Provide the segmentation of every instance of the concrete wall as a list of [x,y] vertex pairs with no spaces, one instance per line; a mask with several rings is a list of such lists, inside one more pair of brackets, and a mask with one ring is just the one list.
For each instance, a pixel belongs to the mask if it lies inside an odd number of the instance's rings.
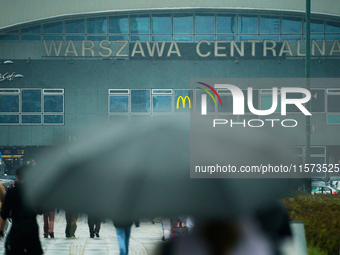
[[[88,0],[84,1],[76,0],[60,0],[56,1],[44,0],[35,0],[31,1],[23,0],[1,0],[0,3],[1,8],[0,13],[0,29],[20,24],[48,19],[52,18],[92,13],[102,13],[104,12],[140,10],[165,10],[183,8],[194,8],[201,9],[212,8],[219,9],[264,10],[277,10],[282,11],[305,12],[305,0],[287,0],[283,1],[277,0],[263,0],[259,1],[249,0],[231,0],[227,1],[217,0],[210,1],[196,0],[175,0],[171,1],[161,0],[139,1],[100,0],[94,1]],[[316,14],[321,14],[335,16],[340,16],[340,5],[338,0],[312,0],[312,12]]]
[[[83,128],[93,123],[108,119],[108,88],[190,88],[190,79],[197,78],[304,78],[304,60],[283,60],[279,65],[276,59],[258,59],[241,61],[236,65],[234,60],[208,60],[204,61],[186,60],[160,60],[155,62],[151,60],[119,60],[112,65],[111,61],[101,60],[74,60],[72,64],[69,60],[32,60],[28,64],[27,60],[18,60],[10,67],[23,74],[25,78],[6,81],[0,83],[0,88],[65,88],[65,125],[59,126],[36,126],[32,125],[12,126],[0,126],[0,145],[4,146],[11,145],[52,145],[73,136],[77,136]],[[340,143],[339,125],[326,125],[325,114],[313,114],[312,121],[316,129],[316,133],[312,135],[312,145],[335,145]],[[319,64],[317,60],[312,60],[312,71],[313,77],[332,77],[340,78],[340,72],[338,68],[340,60],[330,59]],[[299,145],[304,144],[304,120],[303,115],[286,116],[298,119],[299,125],[290,136],[293,143]],[[277,131],[279,135],[292,131],[281,128]]]

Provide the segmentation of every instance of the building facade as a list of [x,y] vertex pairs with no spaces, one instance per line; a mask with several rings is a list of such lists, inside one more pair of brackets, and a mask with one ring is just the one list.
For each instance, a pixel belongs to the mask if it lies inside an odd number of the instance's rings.
[[[16,159],[31,158],[33,153],[44,147],[57,145],[59,141],[73,141],[84,127],[94,123],[109,122],[113,125],[123,119],[144,118],[181,114],[190,110],[177,107],[179,96],[199,97],[203,91],[189,87],[193,82],[219,78],[233,79],[238,78],[264,79],[301,78],[301,87],[305,86],[305,42],[306,38],[305,5],[304,1],[232,1],[212,1],[208,2],[186,1],[174,1],[170,3],[164,1],[129,3],[114,1],[82,1],[81,5],[74,1],[17,1],[16,5],[3,0],[4,7],[0,12],[0,143],[3,159],[13,163]],[[316,163],[336,163],[340,158],[340,88],[338,84],[340,76],[340,4],[335,0],[324,2],[319,0],[312,3],[311,29],[311,77],[316,79],[311,84],[312,123],[311,145],[312,160]],[[295,118],[299,125],[289,130],[277,129],[278,135],[294,133],[290,138],[302,160],[305,155],[305,117],[295,108],[287,110],[287,118]],[[272,84],[263,83],[254,87],[253,100],[255,109],[269,109],[272,102]],[[208,112],[213,115],[237,119],[232,113],[232,102],[228,93],[222,96],[225,107],[210,107]],[[246,112],[245,119],[262,118]],[[272,117],[281,118],[279,106]],[[196,105],[190,111],[199,110]],[[241,86],[245,92],[248,86]]]

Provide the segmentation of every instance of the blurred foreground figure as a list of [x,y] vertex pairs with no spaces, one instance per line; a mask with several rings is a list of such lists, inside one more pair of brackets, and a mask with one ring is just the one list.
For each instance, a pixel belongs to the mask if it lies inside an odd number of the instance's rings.
[[161,246],[155,255],[247,255],[280,255],[281,247],[284,243],[291,235],[288,218],[284,209],[279,204],[275,204],[267,208],[262,209],[252,216],[240,216],[235,219],[231,219],[227,220],[222,218],[199,220],[188,236],[175,239]]
[[114,223],[113,223],[116,229],[116,231],[119,247],[120,255],[128,255],[129,247],[129,242],[131,231],[131,227],[133,223],[133,221],[129,222],[120,222],[114,221]]
[[47,212],[43,214],[44,220],[44,238],[48,238],[49,234],[51,238],[54,238],[54,224],[55,214],[55,210],[52,211],[48,212]]
[[69,211],[65,211],[66,223],[66,227],[65,232],[66,238],[75,238],[75,232],[77,228],[77,222],[76,224],[78,217],[78,213],[71,212]]
[[94,238],[94,236],[99,237],[100,237],[99,233],[101,225],[101,220],[96,217],[91,216],[93,215],[88,215],[88,225],[90,234],[90,238]]
[[27,166],[17,168],[16,173],[17,181],[15,187],[9,189],[5,197],[1,212],[0,225],[0,234],[3,238],[3,230],[6,219],[11,215],[12,221],[12,227],[6,239],[5,246],[6,254],[11,255],[24,254],[39,255],[43,253],[39,237],[39,228],[36,219],[37,212],[25,204],[22,193],[24,184],[23,173],[27,170]]

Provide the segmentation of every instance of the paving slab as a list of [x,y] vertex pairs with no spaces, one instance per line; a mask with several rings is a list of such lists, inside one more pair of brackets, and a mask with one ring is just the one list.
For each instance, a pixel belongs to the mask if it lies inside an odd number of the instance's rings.
[[[65,212],[61,210],[60,212],[55,214],[55,227],[54,225],[55,238],[43,238],[43,216],[38,214],[37,218],[40,230],[40,238],[44,254],[49,255],[119,255],[118,241],[117,240],[116,232],[111,220],[107,219],[101,224],[100,237],[90,238],[87,222],[87,214],[79,214],[77,222],[76,238],[65,238],[65,231],[66,223],[65,216]],[[163,233],[162,232],[162,228],[160,223],[153,224],[149,221],[141,221],[139,229],[133,225],[131,232],[131,235],[129,249],[129,254],[134,255],[152,255],[156,246],[160,244]],[[4,238],[0,242],[0,254],[4,254]]]

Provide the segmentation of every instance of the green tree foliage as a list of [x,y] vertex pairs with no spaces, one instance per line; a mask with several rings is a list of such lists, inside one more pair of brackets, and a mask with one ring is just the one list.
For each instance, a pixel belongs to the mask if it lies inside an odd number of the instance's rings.
[[[282,201],[285,206],[286,207],[291,221],[299,221],[304,223],[307,242],[308,247],[316,247],[311,254],[320,254],[337,255],[339,254],[340,240],[340,195],[321,194],[319,195],[310,195],[305,193],[297,195],[291,198],[287,198]],[[322,253],[315,253],[317,248],[318,249],[322,250]]]

